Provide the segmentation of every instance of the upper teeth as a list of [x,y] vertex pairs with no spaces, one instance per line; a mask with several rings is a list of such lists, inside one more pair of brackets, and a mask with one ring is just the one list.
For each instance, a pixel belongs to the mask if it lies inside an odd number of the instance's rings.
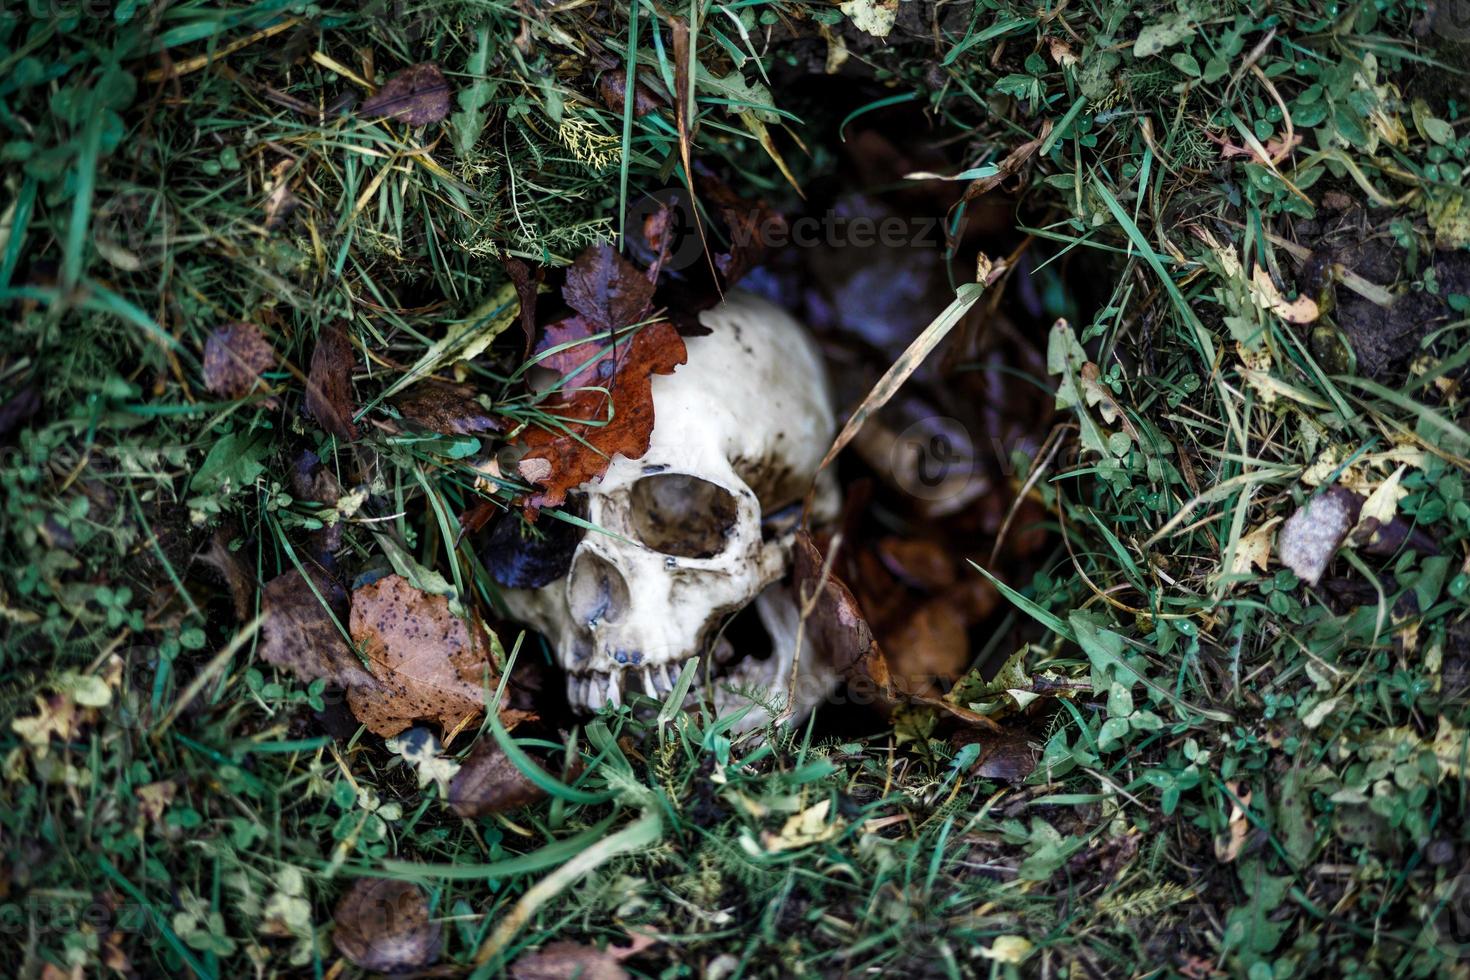
[[683,666],[680,662],[672,665],[662,663],[639,668],[620,668],[611,670],[568,674],[568,701],[573,710],[581,712],[596,712],[605,704],[621,705],[625,685],[631,671],[637,670],[637,684],[648,697],[658,698],[671,692]]

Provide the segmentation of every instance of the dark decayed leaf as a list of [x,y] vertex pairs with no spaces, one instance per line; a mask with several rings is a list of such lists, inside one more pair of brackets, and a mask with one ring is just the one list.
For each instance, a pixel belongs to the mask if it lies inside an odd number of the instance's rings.
[[645,316],[653,297],[654,284],[633,265],[609,245],[603,244],[585,250],[568,270],[563,288],[563,296],[569,306],[588,320],[599,331],[615,329],[639,322]]
[[352,389],[352,373],[355,362],[352,344],[341,324],[333,323],[321,328],[310,364],[305,402],[307,410],[327,432],[351,442],[358,438],[358,429],[352,420],[356,410]]
[[[611,69],[602,73],[598,79],[598,94],[602,101],[611,111],[620,115],[624,112],[626,97],[626,73],[621,69]],[[641,83],[635,83],[634,94],[634,116],[641,117],[657,110],[664,104],[649,88]]]
[[41,407],[40,389],[33,385],[25,385],[0,403],[0,436],[4,436],[23,422],[28,421]]
[[502,263],[515,289],[519,305],[519,319],[525,338],[525,350],[528,356],[535,341],[537,300],[539,291],[538,286],[544,274],[539,267],[534,273],[527,263],[512,256],[507,256]]
[[1034,771],[1040,753],[1029,734],[1023,732],[1006,730],[981,732],[971,729],[960,729],[950,741],[956,747],[976,742],[981,747],[971,772],[983,778],[1012,783],[1022,782]]
[[500,427],[499,421],[480,405],[476,398],[477,393],[473,386],[429,380],[411,386],[394,400],[393,404],[405,421],[419,428],[447,435],[471,435],[488,431],[497,431]]
[[816,653],[851,681],[858,681],[891,706],[904,702],[936,709],[955,719],[980,727],[995,728],[994,722],[978,713],[931,695],[919,685],[912,687],[892,674],[888,659],[873,633],[853,592],[834,574],[822,575],[824,558],[807,531],[797,532],[794,550],[793,579],[800,602],[805,608],[809,602],[811,611],[805,623],[806,633]]
[[368,662],[376,685],[350,689],[347,700],[355,716],[370,730],[385,737],[398,734],[420,718],[438,723],[448,738],[483,711],[486,684],[492,689],[498,680],[490,660],[490,641],[478,626],[473,630],[450,610],[447,598],[423,592],[398,575],[389,575],[353,590],[349,632]]
[[274,350],[257,325],[247,322],[235,322],[218,327],[209,336],[205,345],[203,363],[203,376],[207,389],[217,395],[230,399],[239,399],[266,387],[261,375],[275,366],[276,356]]
[[750,201],[739,196],[727,185],[710,174],[700,179],[700,190],[716,208],[729,233],[729,250],[714,254],[713,259],[727,289],[733,286],[751,270],[764,262],[771,240],[784,240],[786,229],[785,219],[762,199]]
[[223,531],[217,530],[211,537],[209,546],[195,555],[195,561],[213,568],[217,571],[229,591],[236,620],[243,623],[249,619],[251,614],[251,602],[254,592],[254,580],[250,571],[244,564],[237,553],[231,551]]
[[450,105],[450,88],[438,65],[432,62],[425,62],[403,69],[392,76],[375,94],[360,105],[358,113],[366,118],[388,116],[413,127],[441,121],[448,116]]
[[519,809],[544,797],[547,793],[534,784],[494,741],[487,738],[479,742],[466,759],[450,784],[448,798],[451,806],[461,817],[472,818]]
[[[562,577],[569,571],[573,555],[586,532],[585,528],[561,519],[551,519],[528,525],[513,514],[504,514],[493,527],[481,552],[481,557],[492,577],[502,586],[521,589],[539,588]],[[581,514],[575,505],[579,498],[573,496],[562,509],[569,514]]]
[[347,624],[347,597],[344,589],[320,568],[307,564],[311,583],[296,569],[275,577],[262,590],[261,605],[265,619],[261,627],[259,653],[264,661],[289,671],[307,683],[322,677],[342,688],[374,685],[374,681],[348,646],[336,623]]
[[419,970],[434,963],[440,956],[442,945],[441,924],[431,920],[427,899],[422,889],[410,882],[384,878],[361,878],[354,881],[334,910],[333,942],[339,952],[361,969],[390,974]]

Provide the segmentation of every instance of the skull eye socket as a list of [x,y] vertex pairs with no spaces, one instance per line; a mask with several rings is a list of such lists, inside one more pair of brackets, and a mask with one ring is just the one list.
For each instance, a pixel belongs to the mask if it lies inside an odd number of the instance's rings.
[[641,543],[654,550],[670,556],[701,559],[713,557],[723,551],[737,521],[738,509],[736,498],[728,491],[710,482],[691,475],[672,473],[646,476],[636,482],[631,489],[631,530]]

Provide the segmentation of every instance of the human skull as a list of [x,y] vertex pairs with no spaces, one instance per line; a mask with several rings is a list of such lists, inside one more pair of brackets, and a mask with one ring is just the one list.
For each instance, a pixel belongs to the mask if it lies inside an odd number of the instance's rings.
[[[740,705],[740,692],[761,690],[787,705],[786,716],[803,716],[835,687],[838,675],[805,645],[795,672],[799,611],[786,584],[801,504],[816,479],[811,516],[817,522],[834,516],[838,495],[830,473],[817,470],[835,432],[831,397],[817,349],[803,327],[786,312],[754,294],[736,290],[700,317],[709,334],[687,338],[687,362],[672,373],[651,378],[655,420],[648,451],[638,460],[616,455],[602,478],[581,485],[590,529],[577,546],[566,575],[538,589],[511,589],[503,594],[510,613],[548,636],[567,675],[568,699],[575,710],[592,711],[637,689],[658,698],[670,691],[689,657],[701,656],[715,706],[721,712]],[[771,643],[763,660],[738,649],[720,634],[728,618],[753,604]],[[754,727],[770,717],[759,707],[743,717],[741,728]]]

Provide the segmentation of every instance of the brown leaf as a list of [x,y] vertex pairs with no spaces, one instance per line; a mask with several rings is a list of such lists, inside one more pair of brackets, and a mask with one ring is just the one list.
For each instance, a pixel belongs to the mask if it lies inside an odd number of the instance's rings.
[[217,530],[211,538],[209,546],[195,555],[195,560],[216,569],[230,593],[233,608],[237,621],[244,622],[251,618],[251,602],[254,592],[254,578],[236,553],[231,550],[221,531]]
[[940,542],[932,538],[905,538],[890,534],[877,542],[876,551],[886,569],[907,586],[929,592],[937,592],[952,584],[956,577],[952,559]]
[[[610,393],[613,411],[608,421],[609,396],[598,390],[576,390],[555,413],[568,421],[569,433],[528,426],[522,441],[529,448],[520,465],[522,475],[545,488],[526,499],[527,512],[561,505],[572,488],[603,475],[616,452],[635,460],[647,451],[655,418],[651,387],[653,374],[669,374],[688,357],[683,340],[671,324],[661,321],[642,326],[629,338],[626,334],[614,340],[610,351],[592,367]],[[588,321],[580,319],[576,330]],[[574,350],[589,350],[586,344]]]
[[[620,67],[603,72],[598,79],[598,95],[611,112],[621,115],[624,111],[626,96],[626,74]],[[636,82],[634,90],[634,116],[640,117],[656,111],[663,105],[663,101],[641,82]]]
[[[304,682],[323,678],[340,687],[373,686],[374,681],[348,646],[332,617],[345,625],[347,616],[347,597],[345,591],[324,571],[315,565],[307,564],[316,593],[301,572],[294,569],[271,580],[262,590],[261,603],[265,619],[261,627],[259,653],[264,661],[289,671]],[[323,605],[316,592],[328,603]]]
[[512,256],[503,258],[502,263],[515,289],[519,304],[519,318],[525,338],[525,350],[528,356],[535,339],[538,286],[544,274],[539,266],[534,273],[526,262]]
[[952,739],[952,745],[957,748],[961,745],[972,742],[979,743],[981,753],[971,771],[979,777],[1013,783],[1023,782],[1034,770],[1038,760],[1038,751],[1027,733],[1006,730],[980,733],[966,730],[959,737]]
[[436,722],[443,728],[446,744],[452,734],[484,710],[484,684],[494,685],[497,679],[490,663],[488,639],[478,626],[473,633],[464,621],[450,611],[447,598],[423,592],[398,575],[389,575],[353,590],[349,633],[368,660],[376,685],[349,690],[348,702],[354,714],[370,730],[385,737],[397,734],[421,718]]
[[356,407],[352,389],[352,375],[355,359],[352,345],[344,328],[336,322],[321,329],[310,365],[305,402],[307,411],[330,433],[348,441],[355,441],[360,433],[352,420]]
[[394,406],[406,421],[420,428],[447,435],[468,435],[500,429],[500,422],[476,401],[476,390],[473,386],[429,380],[411,386],[394,400]]
[[320,458],[311,450],[303,450],[296,460],[291,473],[291,493],[299,500],[310,501],[329,506],[335,505],[342,496],[342,486],[332,470],[322,465]]
[[635,955],[654,943],[649,937],[634,934],[628,947],[609,946],[605,951],[595,947],[567,941],[551,943],[539,950],[521,955],[511,966],[510,973],[513,980],[564,980],[575,977],[579,980],[623,980],[629,976],[621,965],[621,961]]
[[1052,119],[1045,120],[1037,137],[1018,146],[997,164],[996,172],[989,176],[978,178],[967,187],[962,200],[967,203],[1019,176],[1031,158],[1045,142],[1053,127]]
[[562,291],[565,302],[601,331],[618,329],[638,322],[645,317],[654,294],[654,285],[630,262],[624,258],[610,245],[602,244],[583,251],[567,272]]
[[455,812],[463,817],[470,818],[511,811],[533,803],[546,796],[546,792],[535,785],[493,740],[486,739],[476,745],[450,784],[449,801]]
[[764,199],[750,201],[741,197],[722,181],[709,174],[700,179],[700,189],[716,208],[729,233],[730,251],[714,255],[714,262],[722,276],[726,288],[733,286],[751,270],[764,262],[771,240],[784,240],[787,228],[784,216],[770,207]]
[[448,116],[450,105],[450,88],[438,65],[432,62],[425,62],[403,69],[392,76],[374,95],[363,102],[358,109],[359,114],[365,117],[389,116],[413,127],[441,121]]
[[851,680],[865,678],[868,685],[891,707],[899,703],[909,703],[937,709],[960,721],[987,728],[998,727],[989,718],[919,690],[912,690],[895,681],[887,656],[875,637],[855,596],[845,583],[831,573],[822,581],[823,556],[806,530],[796,533],[793,576],[799,603],[812,606],[805,624],[806,633],[815,650],[835,669]]
[[441,924],[431,920],[426,896],[418,886],[410,882],[384,878],[361,878],[355,880],[334,911],[333,942],[339,952],[359,968],[380,973],[401,973],[422,969],[438,960],[442,947]]
[[900,623],[883,633],[883,648],[887,656],[889,673],[896,688],[904,693],[940,696],[969,667],[970,658],[967,618],[963,611],[943,597],[921,603]]
[[204,350],[203,375],[206,387],[213,393],[229,399],[238,399],[269,387],[260,376],[275,365],[276,353],[257,325],[244,321],[227,324],[215,329],[207,339]]

